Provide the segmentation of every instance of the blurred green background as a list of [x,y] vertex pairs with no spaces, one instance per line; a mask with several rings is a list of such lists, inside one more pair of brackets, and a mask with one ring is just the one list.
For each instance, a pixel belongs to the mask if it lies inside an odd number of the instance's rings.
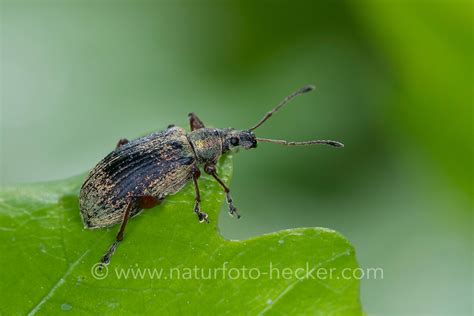
[[473,6],[471,1],[155,1],[83,1],[1,1],[1,184],[8,184],[59,179],[85,172],[112,149],[120,137],[133,138],[173,123],[187,127],[187,112],[195,111],[208,126],[248,128],[283,97],[304,84],[315,83],[317,91],[297,99],[257,131],[257,136],[302,140],[316,138],[341,140],[347,145],[342,151],[327,147],[289,148],[262,143],[257,150],[237,154],[231,188],[243,218],[236,222],[223,213],[219,220],[223,235],[234,240],[290,227],[321,226],[341,231],[355,246],[361,267],[383,267],[384,280],[362,280],[361,299],[367,314],[426,314],[463,315],[472,313],[472,161]]

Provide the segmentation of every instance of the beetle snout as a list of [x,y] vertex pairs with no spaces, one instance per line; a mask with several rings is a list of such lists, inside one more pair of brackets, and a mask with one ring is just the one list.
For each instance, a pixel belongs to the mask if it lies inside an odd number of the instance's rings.
[[252,138],[252,146],[251,144],[250,148],[256,148],[257,146],[257,141],[255,137],[253,140]]

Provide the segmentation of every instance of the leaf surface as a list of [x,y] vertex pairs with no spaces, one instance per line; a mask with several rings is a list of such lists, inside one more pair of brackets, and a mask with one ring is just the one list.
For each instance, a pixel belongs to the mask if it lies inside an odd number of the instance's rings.
[[[144,212],[130,221],[123,240],[106,271],[93,268],[114,239],[118,226],[100,230],[83,229],[78,207],[78,192],[84,176],[48,183],[3,188],[0,194],[1,285],[0,314],[48,314],[62,312],[111,314],[116,313],[145,313],[210,315],[272,314],[289,315],[305,314],[328,315],[360,315],[359,282],[350,272],[358,268],[353,248],[347,240],[336,232],[322,228],[306,228],[290,229],[239,241],[226,240],[218,233],[217,220],[224,198],[222,190],[212,178],[204,175],[199,179],[202,197],[202,209],[209,214],[211,224],[199,224],[193,212],[194,190],[190,183],[178,194],[167,198],[163,204]],[[226,156],[219,164],[219,173],[226,182],[230,180],[232,169],[232,157]],[[241,218],[234,225],[245,225],[245,218]]]

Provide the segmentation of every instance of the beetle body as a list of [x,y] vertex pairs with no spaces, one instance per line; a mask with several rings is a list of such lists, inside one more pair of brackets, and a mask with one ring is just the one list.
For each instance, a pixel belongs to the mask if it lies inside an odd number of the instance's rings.
[[85,180],[80,191],[79,205],[84,225],[88,229],[107,227],[121,222],[121,225],[115,241],[103,257],[100,263],[108,264],[119,243],[123,239],[125,227],[129,219],[139,214],[141,210],[151,208],[158,204],[169,195],[179,192],[189,180],[193,179],[195,191],[195,202],[194,211],[200,222],[208,222],[208,215],[200,210],[201,199],[198,184],[201,167],[218,182],[225,192],[230,214],[239,218],[228,187],[219,177],[216,170],[216,165],[221,155],[238,148],[250,149],[257,147],[257,142],[268,142],[291,146],[322,144],[338,147],[344,147],[340,142],[325,140],[317,140],[302,142],[258,138],[252,133],[290,100],[296,96],[312,90],[312,86],[306,86],[285,98],[279,105],[270,111],[253,127],[246,130],[206,128],[200,119],[193,113],[189,114],[191,132],[180,127],[170,126],[164,130],[130,141],[123,139],[119,141],[116,148],[96,165]]
[[[232,129],[220,129],[203,128],[187,133],[182,127],[171,127],[165,130],[153,133],[119,146],[96,165],[84,182],[80,192],[80,208],[85,228],[100,228],[110,226],[121,222],[130,197],[152,196],[158,200],[163,200],[166,196],[176,194],[193,176],[193,171],[202,166],[216,164],[222,154],[231,149],[232,145],[225,139],[238,137],[233,134],[246,136],[244,131],[236,131]],[[143,209],[138,205],[133,205],[130,214],[130,218],[136,215]],[[256,146],[256,139],[248,132],[249,147]],[[245,144],[245,140],[239,139],[238,144]]]

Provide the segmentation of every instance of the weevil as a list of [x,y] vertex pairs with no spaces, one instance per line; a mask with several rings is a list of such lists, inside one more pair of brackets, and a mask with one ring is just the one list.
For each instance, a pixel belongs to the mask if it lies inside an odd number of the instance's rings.
[[90,229],[106,227],[121,223],[120,228],[113,243],[101,259],[101,264],[108,264],[118,245],[123,240],[125,228],[130,218],[139,214],[142,210],[152,208],[161,203],[168,195],[172,195],[180,191],[188,181],[193,181],[195,192],[194,212],[200,222],[209,222],[207,214],[200,210],[201,199],[198,182],[202,169],[216,180],[225,192],[229,213],[233,216],[240,218],[234,205],[229,188],[219,177],[216,170],[216,165],[221,155],[239,148],[249,149],[256,148],[259,142],[267,142],[290,146],[299,146],[321,144],[337,147],[344,147],[341,142],[330,140],[316,140],[297,142],[256,137],[254,131],[291,100],[297,96],[313,90],[314,86],[305,86],[285,98],[274,108],[265,114],[259,122],[249,129],[239,130],[232,128],[206,128],[202,121],[193,113],[189,113],[190,133],[180,127],[172,125],[165,129],[131,141],[124,139],[119,140],[115,149],[97,164],[88,175],[81,188],[79,201],[81,214],[85,228]]

